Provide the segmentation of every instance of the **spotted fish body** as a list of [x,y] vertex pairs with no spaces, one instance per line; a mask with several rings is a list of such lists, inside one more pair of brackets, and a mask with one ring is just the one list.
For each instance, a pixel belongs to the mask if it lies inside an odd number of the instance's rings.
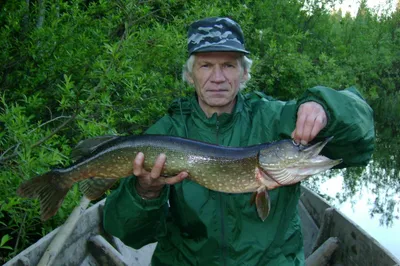
[[[20,196],[32,198],[39,198],[41,205],[42,219],[46,220],[56,213],[66,194],[73,184],[81,181],[81,189],[86,196],[92,200],[99,197],[114,184],[117,179],[132,175],[133,171],[133,160],[138,152],[143,152],[145,156],[144,169],[150,171],[158,155],[163,152],[167,158],[162,175],[167,176],[173,176],[183,171],[189,172],[189,179],[211,190],[230,193],[258,192],[255,200],[260,218],[264,220],[268,216],[269,208],[268,191],[277,187],[296,183],[311,175],[330,168],[338,164],[341,160],[332,160],[318,154],[330,139],[324,141],[308,147],[301,147],[296,145],[290,140],[284,140],[272,143],[238,148],[220,146],[192,140],[169,136],[145,135],[141,136],[115,137],[109,138],[103,143],[98,144],[83,152],[85,156],[69,167],[62,169],[55,169],[47,173],[24,182],[17,191]],[[88,139],[86,147],[92,142]],[[84,142],[76,148],[84,146]]]

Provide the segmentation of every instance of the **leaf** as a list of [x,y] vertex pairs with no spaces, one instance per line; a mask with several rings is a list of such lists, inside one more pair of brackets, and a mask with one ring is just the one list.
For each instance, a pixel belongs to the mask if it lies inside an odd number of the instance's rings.
[[12,239],[12,237],[11,237],[7,234],[3,236],[0,243],[0,247],[4,248],[8,248],[4,246],[5,243]]

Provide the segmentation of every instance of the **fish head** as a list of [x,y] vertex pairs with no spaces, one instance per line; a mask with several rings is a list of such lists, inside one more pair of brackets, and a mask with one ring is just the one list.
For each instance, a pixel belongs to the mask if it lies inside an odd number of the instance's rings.
[[319,154],[323,148],[332,138],[332,137],[312,145],[304,146],[296,144],[290,140],[279,141],[268,146],[264,149],[260,150],[259,155],[259,167],[265,174],[266,178],[272,178],[278,185],[287,185],[299,182],[307,177],[329,169],[337,165],[342,162],[342,159],[334,160]]

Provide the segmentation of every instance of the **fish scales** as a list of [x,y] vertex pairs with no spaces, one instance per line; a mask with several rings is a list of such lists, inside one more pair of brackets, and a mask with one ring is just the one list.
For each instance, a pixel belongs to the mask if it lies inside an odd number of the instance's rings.
[[[142,146],[134,151],[142,151],[145,155],[145,159],[144,167],[148,172],[152,168],[155,160],[160,153],[164,153],[167,159],[163,171],[163,175],[168,176],[173,176],[183,171],[188,172],[190,179],[212,190],[221,192],[236,193],[251,192],[260,185],[254,175],[255,168],[257,164],[257,154],[255,151],[252,157],[245,157],[230,153],[218,153],[220,156],[212,156],[200,153],[194,154],[189,145],[186,147],[172,146],[167,147],[163,146],[159,147],[152,146]],[[241,152],[241,150],[234,150],[231,152]],[[239,182],[245,179],[247,183]],[[243,187],[248,187],[244,191]],[[236,186],[233,184],[239,184]]]
[[[164,153],[168,156],[164,174],[171,175],[181,172],[183,168],[193,169],[204,164],[211,170],[221,163],[227,166],[238,163],[236,160],[247,159],[249,155],[256,156],[258,151],[257,146],[249,147],[248,149],[240,148],[231,148],[213,145],[196,141],[171,137],[146,135],[135,137],[122,137],[115,142],[109,143],[100,151],[88,158],[83,159],[68,168],[64,169],[65,172],[69,172],[78,180],[87,178],[91,175],[107,178],[113,173],[117,173],[120,177],[132,174],[132,163],[136,155],[140,151],[144,153],[146,158],[144,166],[146,170],[151,170],[155,160],[160,153]],[[79,172],[81,177],[76,177]]]
[[[341,162],[340,160],[332,160],[319,154],[330,138],[311,146],[303,147],[296,145],[290,140],[284,140],[272,143],[267,143],[246,147],[225,147],[177,137],[152,135],[140,136],[117,137],[109,138],[102,145],[97,138],[95,148],[86,152],[84,156],[67,168],[54,170],[24,182],[18,189],[18,194],[25,197],[40,198],[42,213],[42,219],[47,219],[55,214],[67,192],[75,182],[82,181],[81,189],[90,200],[102,195],[107,189],[113,185],[116,179],[125,177],[133,174],[133,162],[138,152],[143,152],[145,156],[144,168],[149,172],[160,153],[164,153],[167,159],[162,174],[164,176],[173,176],[183,171],[189,172],[189,179],[209,189],[221,192],[234,193],[257,192],[256,203],[259,216],[263,221],[268,214],[269,206],[264,206],[269,203],[267,191],[283,185],[288,185],[299,182],[308,176],[328,169]],[[83,142],[82,147],[86,146]]]

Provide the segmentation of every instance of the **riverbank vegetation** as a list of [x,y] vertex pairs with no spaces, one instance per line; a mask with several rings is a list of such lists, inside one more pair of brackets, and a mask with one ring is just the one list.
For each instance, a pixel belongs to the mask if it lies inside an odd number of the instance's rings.
[[[194,91],[181,82],[181,69],[186,57],[186,33],[188,25],[195,20],[209,16],[229,16],[240,23],[246,36],[246,45],[255,63],[247,90],[259,90],[282,100],[296,98],[307,88],[320,84],[341,90],[354,84],[376,110],[377,128],[377,143],[384,142],[376,151],[384,156],[374,156],[375,169],[398,169],[383,173],[385,181],[399,187],[400,149],[400,17],[399,3],[396,10],[385,10],[379,15],[362,1],[356,17],[331,8],[340,1],[330,0],[297,0],[275,1],[235,0],[196,1],[176,0],[123,1],[81,0],[60,1],[32,0],[21,1],[9,0],[0,2],[0,164],[0,264],[10,258],[65,221],[72,208],[78,204],[81,195],[77,187],[71,190],[56,216],[44,223],[39,220],[39,202],[20,198],[16,194],[16,189],[22,181],[56,167],[65,166],[72,162],[69,157],[71,150],[80,140],[96,136],[115,134],[122,135],[139,134],[164,114],[174,98],[185,96]],[[360,181],[354,178],[348,181],[350,187]]]

